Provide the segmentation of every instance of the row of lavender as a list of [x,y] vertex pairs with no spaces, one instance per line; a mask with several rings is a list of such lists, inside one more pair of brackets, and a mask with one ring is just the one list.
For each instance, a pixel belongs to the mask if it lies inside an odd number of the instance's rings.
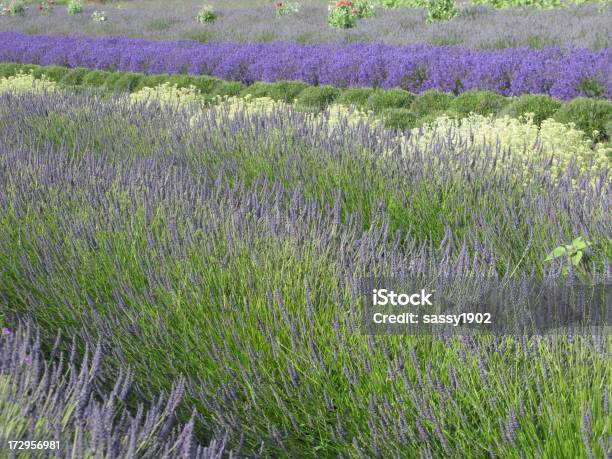
[[294,43],[217,43],[203,44],[192,41],[157,42],[124,37],[46,36],[8,32],[0,34],[0,61],[106,69],[150,73],[176,73],[203,74],[250,83],[257,81],[301,80],[311,84],[325,84],[341,87],[366,87],[401,88],[417,93],[430,89],[459,93],[472,89],[485,89],[509,96],[531,93],[540,93],[566,100],[581,96],[612,98],[612,50],[608,48],[599,50],[547,48],[543,49],[511,48],[500,50],[472,50],[457,46],[438,47],[429,45],[396,46],[368,43],[358,43],[345,46],[328,44],[307,45]]

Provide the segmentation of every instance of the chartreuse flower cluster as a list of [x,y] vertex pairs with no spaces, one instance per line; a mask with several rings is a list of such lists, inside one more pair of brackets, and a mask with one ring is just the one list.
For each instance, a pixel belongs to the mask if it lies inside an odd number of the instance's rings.
[[0,92],[12,91],[16,92],[20,91],[35,92],[53,91],[57,90],[62,86],[48,79],[43,74],[42,78],[36,78],[29,74],[20,73],[16,75],[3,78],[0,78]]
[[446,133],[459,136],[472,145],[480,147],[500,148],[526,160],[536,156],[549,157],[554,161],[551,172],[558,176],[571,164],[575,162],[579,172],[604,170],[610,166],[609,156],[612,152],[612,148],[607,144],[595,144],[571,123],[564,124],[551,119],[542,120],[540,127],[536,125],[531,114],[515,118],[506,115],[498,117],[473,114],[465,118],[457,119],[442,115],[430,123],[425,124],[420,130],[421,135],[417,137],[409,136],[405,144],[413,148],[414,141],[422,148],[426,148],[436,136]]

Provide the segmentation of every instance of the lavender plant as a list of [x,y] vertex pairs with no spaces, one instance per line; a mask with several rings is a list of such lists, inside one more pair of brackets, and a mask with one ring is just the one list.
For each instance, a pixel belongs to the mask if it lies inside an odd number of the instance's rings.
[[246,455],[306,457],[428,455],[436,457],[535,456],[544,451],[552,457],[601,455],[608,420],[604,414],[609,342],[607,336],[541,337],[493,337],[367,336],[360,333],[357,292],[360,276],[409,276],[418,274],[466,282],[532,275],[555,276],[542,257],[550,247],[576,233],[600,242],[593,252],[593,276],[608,279],[612,248],[607,205],[610,189],[608,171],[580,171],[571,164],[553,181],[550,161],[526,158],[529,167],[518,169],[512,155],[493,144],[474,146],[454,131],[440,132],[425,145],[400,146],[395,134],[380,127],[339,120],[334,125],[289,108],[261,114],[218,107],[197,114],[192,107],[173,108],[152,103],[135,106],[124,98],[56,92],[45,95],[0,94],[0,311],[8,317],[31,318],[41,327],[42,342],[52,342],[59,328],[74,341],[79,354],[100,344],[110,368],[132,367],[138,397],[170,390],[177,379],[186,379],[185,423],[195,405],[202,424],[227,433],[229,445],[239,445]]
[[496,51],[472,50],[461,47],[438,47],[423,45],[396,47],[381,44],[323,45],[306,45],[286,43],[240,44],[223,43],[205,44],[194,42],[156,42],[124,37],[91,38],[80,36],[53,37],[0,32],[0,61],[128,71],[133,72],[208,75],[249,83],[259,81],[300,80],[312,84],[342,87],[366,87],[401,88],[416,93],[432,89],[458,93],[476,89],[485,89],[504,95],[518,95],[528,93],[543,93],[563,100],[592,95],[591,88],[596,81],[599,97],[612,99],[612,50],[591,51],[583,49],[562,50],[554,48],[535,50],[512,48]]
[[[194,441],[194,417],[186,425],[177,425],[174,415],[185,391],[185,381],[178,381],[167,396],[152,400],[146,408],[141,403],[133,416],[125,407],[133,382],[133,374],[129,369],[121,370],[111,383],[112,391],[101,392],[99,386],[100,371],[103,361],[101,348],[97,347],[90,352],[86,351],[81,361],[77,362],[74,346],[68,354],[60,351],[60,335],[51,349],[52,360],[46,360],[42,353],[40,337],[31,327],[21,326],[15,329],[3,328],[0,338],[0,439],[0,453],[8,457],[18,450],[10,448],[11,442],[36,441],[38,451],[28,450],[36,457],[90,457],[96,456],[133,458],[140,457],[179,458],[222,458],[227,452],[224,438],[213,440],[207,448]],[[51,444],[43,450],[43,443]]]

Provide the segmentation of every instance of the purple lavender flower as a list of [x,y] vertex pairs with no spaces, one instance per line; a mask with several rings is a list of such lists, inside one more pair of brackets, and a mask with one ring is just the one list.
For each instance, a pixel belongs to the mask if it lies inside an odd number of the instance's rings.
[[124,37],[103,37],[28,35],[12,32],[0,33],[0,62],[16,62],[150,73],[179,73],[206,74],[229,80],[237,80],[248,84],[258,81],[301,80],[311,84],[326,84],[342,87],[368,87],[401,88],[417,93],[433,89],[457,93],[475,89],[489,90],[509,96],[531,93],[540,93],[567,100],[580,96],[592,96],[590,88],[599,86],[602,97],[612,98],[612,49],[509,48],[498,50],[474,50],[459,46],[435,46],[424,44],[397,46],[375,43],[356,43],[348,45],[322,44],[310,45],[281,42],[259,43],[202,43],[191,41],[160,42]]

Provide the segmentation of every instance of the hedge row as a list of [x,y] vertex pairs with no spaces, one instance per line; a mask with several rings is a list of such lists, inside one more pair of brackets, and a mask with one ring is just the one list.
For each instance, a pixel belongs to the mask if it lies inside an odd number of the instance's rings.
[[488,91],[469,91],[458,95],[432,90],[416,95],[401,89],[383,89],[361,88],[341,89],[325,85],[311,86],[299,81],[281,81],[273,83],[259,82],[247,86],[239,82],[223,80],[208,76],[174,75],[164,74],[148,75],[136,73],[34,65],[28,64],[0,63],[0,77],[12,76],[20,72],[30,73],[39,79],[43,76],[62,85],[92,87],[113,91],[137,91],[145,87],[153,87],[166,83],[180,87],[194,86],[207,98],[212,99],[218,96],[240,96],[267,97],[295,104],[298,109],[320,110],[332,103],[356,106],[361,109],[381,114],[388,126],[403,129],[410,128],[434,119],[443,113],[460,118],[472,113],[487,115],[508,115],[516,117],[529,113],[534,113],[534,122],[539,125],[544,119],[551,118],[564,123],[574,122],[577,128],[587,133],[596,142],[612,140],[612,101],[579,97],[565,103],[546,95],[524,95],[517,97],[507,97]]

